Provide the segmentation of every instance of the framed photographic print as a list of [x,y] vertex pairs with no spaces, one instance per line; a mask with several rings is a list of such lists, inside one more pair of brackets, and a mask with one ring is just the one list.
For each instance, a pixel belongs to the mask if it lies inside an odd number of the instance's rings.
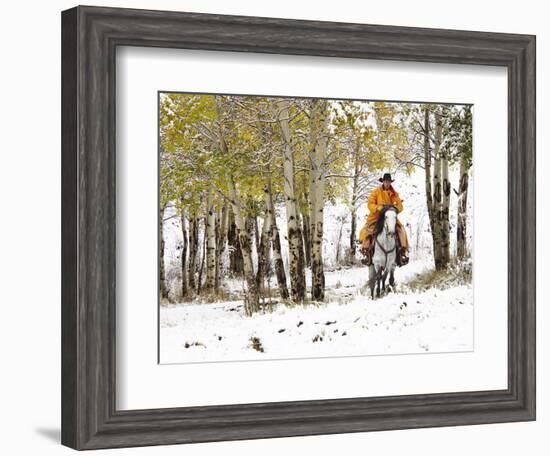
[[62,11],[62,443],[76,450],[535,420],[535,36],[525,35],[82,6]]

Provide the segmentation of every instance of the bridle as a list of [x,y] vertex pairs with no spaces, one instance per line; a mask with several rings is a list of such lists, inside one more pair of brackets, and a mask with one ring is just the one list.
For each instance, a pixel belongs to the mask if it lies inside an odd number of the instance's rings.
[[384,225],[384,230],[386,234],[387,237],[390,237],[394,239],[394,246],[388,250],[385,249],[381,244],[378,239],[378,234],[376,237],[376,242],[385,255],[385,268],[387,268],[388,259],[388,255],[394,251],[395,251],[397,255],[397,244],[395,240],[395,230],[393,233],[389,233],[387,225],[385,220]]

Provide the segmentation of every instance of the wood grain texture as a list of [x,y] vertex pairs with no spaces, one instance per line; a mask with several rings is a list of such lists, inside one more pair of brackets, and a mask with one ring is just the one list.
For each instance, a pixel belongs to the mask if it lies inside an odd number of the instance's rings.
[[[76,449],[90,449],[244,439],[535,420],[535,258],[535,36],[314,21],[78,6],[62,13],[62,443]],[[116,240],[115,193],[115,49],[121,45],[378,59],[504,66],[508,68],[509,103],[508,190],[509,263],[508,268],[508,353],[509,385],[506,390],[231,405],[120,411],[115,409],[116,360],[115,265]]]

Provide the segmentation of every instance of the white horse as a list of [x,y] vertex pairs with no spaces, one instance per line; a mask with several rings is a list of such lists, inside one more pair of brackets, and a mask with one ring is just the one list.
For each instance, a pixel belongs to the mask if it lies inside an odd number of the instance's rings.
[[389,285],[393,288],[395,283],[394,274],[396,266],[397,243],[396,236],[396,230],[397,212],[395,207],[390,205],[383,208],[378,221],[375,232],[375,243],[372,264],[369,268],[369,283],[372,299],[374,299],[374,289],[376,284],[376,297],[379,297],[382,289],[382,293],[386,291],[385,282],[389,274]]

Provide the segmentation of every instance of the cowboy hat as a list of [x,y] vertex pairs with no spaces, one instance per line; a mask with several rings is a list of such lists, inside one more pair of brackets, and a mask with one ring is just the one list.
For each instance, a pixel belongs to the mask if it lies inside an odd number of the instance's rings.
[[391,178],[391,174],[389,173],[385,173],[382,178],[379,178],[379,181],[382,182],[385,180],[390,180],[392,182],[395,180]]

